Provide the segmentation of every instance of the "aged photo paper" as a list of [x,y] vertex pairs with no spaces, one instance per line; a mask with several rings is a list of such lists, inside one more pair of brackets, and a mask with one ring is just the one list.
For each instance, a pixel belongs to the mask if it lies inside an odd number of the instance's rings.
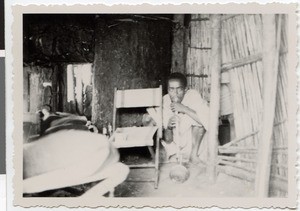
[[13,144],[13,192],[14,206],[27,207],[56,207],[60,206],[73,207],[195,207],[248,208],[253,207],[296,208],[296,107],[297,27],[296,4],[233,4],[219,4],[146,5],[120,5],[108,6],[102,5],[46,6],[40,5],[12,6],[13,22],[12,27],[13,79],[13,117],[14,121]]

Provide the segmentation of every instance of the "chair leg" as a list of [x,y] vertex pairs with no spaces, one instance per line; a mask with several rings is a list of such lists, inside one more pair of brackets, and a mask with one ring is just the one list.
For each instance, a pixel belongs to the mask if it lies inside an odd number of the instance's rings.
[[154,159],[155,157],[155,153],[152,147],[150,146],[148,146],[148,149],[151,155],[151,158]]
[[157,189],[158,187],[159,174],[159,170],[155,169],[155,175],[154,188]]
[[159,143],[160,145],[159,140],[159,138],[157,137],[156,141],[156,145],[155,160],[155,179],[154,188],[156,189],[158,188],[159,176]]

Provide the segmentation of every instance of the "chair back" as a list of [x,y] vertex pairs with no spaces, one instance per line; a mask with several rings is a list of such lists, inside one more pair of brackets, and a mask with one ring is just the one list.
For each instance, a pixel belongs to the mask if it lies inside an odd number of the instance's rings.
[[153,107],[155,106],[160,107],[162,102],[162,90],[161,86],[158,88],[136,89],[119,90],[115,90],[115,107],[118,108],[127,108],[146,107]]
[[114,100],[113,121],[113,129],[115,132],[116,126],[116,121],[117,109],[122,108],[129,108],[148,107],[152,107],[156,108],[158,114],[160,119],[162,119],[162,87],[161,85],[157,88],[133,89],[119,90],[118,91],[115,87],[114,96]]

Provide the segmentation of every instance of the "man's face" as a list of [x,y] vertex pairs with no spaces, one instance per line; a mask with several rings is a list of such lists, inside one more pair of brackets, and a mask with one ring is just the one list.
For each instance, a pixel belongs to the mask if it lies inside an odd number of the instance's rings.
[[168,81],[168,93],[170,97],[172,102],[182,102],[183,99],[186,92],[186,87],[184,87],[180,81],[181,80],[174,79],[172,79]]

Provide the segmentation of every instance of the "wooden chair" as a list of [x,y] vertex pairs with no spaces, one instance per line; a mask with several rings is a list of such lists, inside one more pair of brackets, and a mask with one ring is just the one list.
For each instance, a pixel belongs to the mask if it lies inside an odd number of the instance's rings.
[[[143,164],[135,165],[129,165],[129,167],[134,168],[155,168],[155,176],[154,180],[149,180],[154,183],[154,187],[157,188],[158,186],[159,172],[159,148],[160,140],[162,137],[162,85],[157,88],[138,89],[118,90],[115,87],[114,96],[113,121],[113,129],[114,133],[110,139],[114,144],[115,148],[125,148],[144,147],[148,147],[150,153],[154,162],[154,163]],[[147,108],[148,114],[152,117],[156,124],[155,126],[133,127],[116,127],[116,121],[118,113],[118,109],[123,108],[140,108],[142,107]],[[156,131],[156,138],[153,137]],[[155,144],[155,152],[153,148]]]

